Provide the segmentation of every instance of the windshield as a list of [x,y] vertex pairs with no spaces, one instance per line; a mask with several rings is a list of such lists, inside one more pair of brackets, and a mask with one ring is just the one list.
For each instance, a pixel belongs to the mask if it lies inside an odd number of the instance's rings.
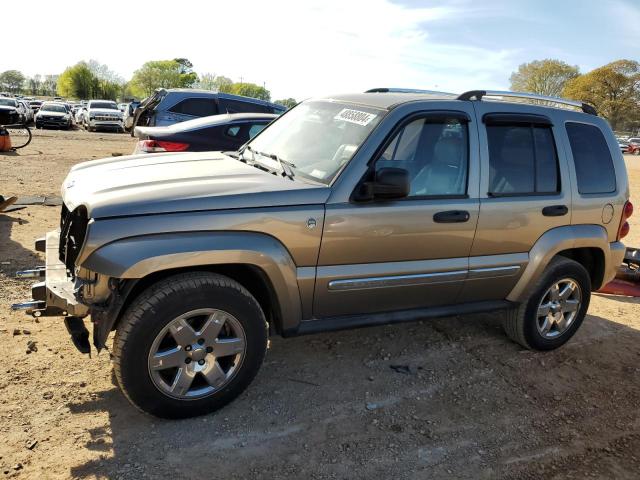
[[251,148],[256,154],[256,160],[277,168],[278,162],[274,156],[291,166],[296,176],[300,175],[328,185],[338,172],[352,157],[355,152],[383,116],[384,111],[374,108],[324,101],[309,101],[296,106],[267,128],[249,144]]
[[41,108],[40,110],[43,111],[55,112],[66,113],[66,109],[63,105],[49,104],[44,104]]
[[16,107],[16,101],[12,99],[2,98],[0,98],[0,106],[5,106]]
[[118,108],[115,102],[91,102],[89,108],[102,109],[112,109],[117,110]]

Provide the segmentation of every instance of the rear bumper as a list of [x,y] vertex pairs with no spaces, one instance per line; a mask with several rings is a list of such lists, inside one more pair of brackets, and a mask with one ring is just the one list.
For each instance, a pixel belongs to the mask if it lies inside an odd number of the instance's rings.
[[76,283],[68,276],[66,266],[58,259],[60,231],[52,231],[47,233],[44,243],[40,240],[36,242],[36,249],[44,252],[46,257],[45,266],[23,272],[18,272],[18,276],[29,278],[40,278],[44,280],[32,285],[32,302],[11,305],[13,310],[24,310],[29,314],[37,317],[44,316],[67,316],[84,317],[88,315],[88,307],[78,302],[75,296]]

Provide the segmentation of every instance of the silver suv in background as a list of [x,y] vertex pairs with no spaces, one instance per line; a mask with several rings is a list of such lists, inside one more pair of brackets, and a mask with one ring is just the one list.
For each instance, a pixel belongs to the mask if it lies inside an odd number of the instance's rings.
[[626,251],[621,239],[628,233],[631,208],[625,163],[609,124],[588,105],[561,99],[502,92],[473,91],[459,95],[386,89],[306,100],[274,121],[237,152],[201,152],[110,158],[74,165],[63,185],[60,228],[36,243],[36,249],[46,252],[46,266],[21,275],[45,277],[32,288],[33,301],[15,306],[38,316],[62,316],[80,351],[91,351],[84,319],[90,315],[95,347],[104,348],[110,331],[115,330],[113,353],[116,379],[127,398],[141,410],[163,417],[187,417],[217,410],[240,394],[255,377],[266,353],[269,334],[294,335],[479,312],[506,311],[502,316],[507,335],[527,349],[548,350],[560,347],[575,334],[585,317],[592,292],[613,279]]
[[103,100],[91,100],[82,110],[81,118],[84,126],[88,131],[95,131],[99,129],[105,129],[116,130],[124,132],[123,115],[115,101]]

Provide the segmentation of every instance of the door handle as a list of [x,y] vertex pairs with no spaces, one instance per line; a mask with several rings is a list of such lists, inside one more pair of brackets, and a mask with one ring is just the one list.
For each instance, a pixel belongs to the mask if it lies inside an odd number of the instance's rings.
[[435,213],[433,217],[434,222],[439,223],[461,223],[469,221],[470,215],[468,211],[458,210],[453,210],[451,211],[446,211]]
[[567,214],[568,210],[567,206],[563,205],[555,205],[551,206],[548,206],[543,208],[541,213],[545,216],[563,216]]

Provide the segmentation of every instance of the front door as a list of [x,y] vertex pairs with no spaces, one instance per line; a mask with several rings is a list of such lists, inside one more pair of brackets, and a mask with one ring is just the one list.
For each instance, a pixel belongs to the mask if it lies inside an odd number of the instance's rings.
[[398,124],[374,164],[373,168],[396,167],[408,170],[411,181],[410,195],[402,200],[388,201],[328,203],[318,263],[313,312],[316,318],[359,313],[370,313],[453,304],[467,276],[469,254],[473,240],[479,211],[478,192],[478,148],[472,106],[465,105],[458,111],[443,111],[412,115]]

